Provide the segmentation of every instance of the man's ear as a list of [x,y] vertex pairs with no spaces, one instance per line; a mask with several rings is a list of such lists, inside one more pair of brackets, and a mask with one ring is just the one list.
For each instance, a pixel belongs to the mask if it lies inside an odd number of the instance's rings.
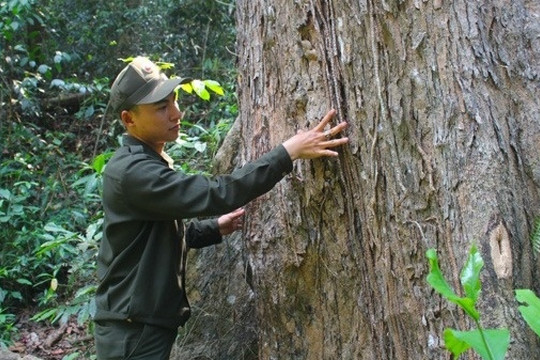
[[120,115],[122,122],[126,128],[126,129],[134,125],[133,116],[133,115],[132,111],[128,110],[123,110]]

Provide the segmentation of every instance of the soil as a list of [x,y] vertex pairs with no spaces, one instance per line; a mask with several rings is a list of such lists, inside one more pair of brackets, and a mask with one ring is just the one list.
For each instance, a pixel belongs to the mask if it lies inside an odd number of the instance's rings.
[[88,329],[77,324],[77,319],[73,318],[64,324],[53,324],[42,322],[37,322],[30,320],[33,313],[29,311],[20,315],[16,326],[18,331],[14,337],[14,342],[8,350],[21,356],[31,355],[44,360],[81,359],[90,359],[94,351],[94,344],[93,337]]

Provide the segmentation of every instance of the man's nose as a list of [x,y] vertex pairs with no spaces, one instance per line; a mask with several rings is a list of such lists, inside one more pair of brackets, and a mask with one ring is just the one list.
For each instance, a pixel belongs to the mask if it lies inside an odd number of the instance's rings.
[[177,102],[174,102],[173,109],[173,119],[176,119],[181,120],[183,117],[184,114],[181,110],[180,112],[179,106]]

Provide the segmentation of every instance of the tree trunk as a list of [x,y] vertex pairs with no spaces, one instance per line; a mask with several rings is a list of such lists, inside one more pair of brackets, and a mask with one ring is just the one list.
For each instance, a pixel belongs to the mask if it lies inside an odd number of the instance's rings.
[[[293,172],[273,190],[247,206],[248,214],[244,236],[259,322],[259,359],[448,359],[441,336],[446,326],[468,331],[472,326],[464,314],[432,291],[425,281],[428,269],[425,253],[428,248],[437,248],[443,272],[458,290],[460,271],[472,243],[477,243],[485,263],[479,307],[484,327],[510,329],[512,342],[507,359],[540,358],[539,342],[520,317],[512,290],[529,287],[539,294],[539,262],[534,258],[529,238],[534,217],[540,215],[540,88],[540,3],[536,0],[494,1],[392,0],[237,0],[241,144],[240,157],[246,161],[256,158],[301,129],[314,126],[330,107],[339,110],[336,121],[347,120],[350,145],[341,148],[339,158],[296,162]],[[469,351],[464,358],[476,358]]]

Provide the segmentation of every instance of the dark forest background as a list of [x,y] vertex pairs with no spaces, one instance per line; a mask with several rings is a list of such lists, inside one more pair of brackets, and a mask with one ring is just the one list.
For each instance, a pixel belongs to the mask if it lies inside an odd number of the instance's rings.
[[[13,0],[0,3],[0,347],[48,358],[71,359],[92,353],[91,324],[95,286],[95,258],[101,234],[100,175],[123,130],[118,120],[106,112],[109,90],[114,77],[125,64],[122,60],[142,54],[160,62],[175,64],[167,73],[220,82],[225,91],[224,97],[213,94],[207,102],[192,94],[182,93],[179,100],[185,113],[180,138],[167,149],[175,158],[179,167],[188,172],[210,172],[214,155],[237,115],[235,61],[234,2],[215,0],[112,0],[107,2],[91,0]],[[72,339],[63,344],[59,339],[69,338],[68,333]]]

